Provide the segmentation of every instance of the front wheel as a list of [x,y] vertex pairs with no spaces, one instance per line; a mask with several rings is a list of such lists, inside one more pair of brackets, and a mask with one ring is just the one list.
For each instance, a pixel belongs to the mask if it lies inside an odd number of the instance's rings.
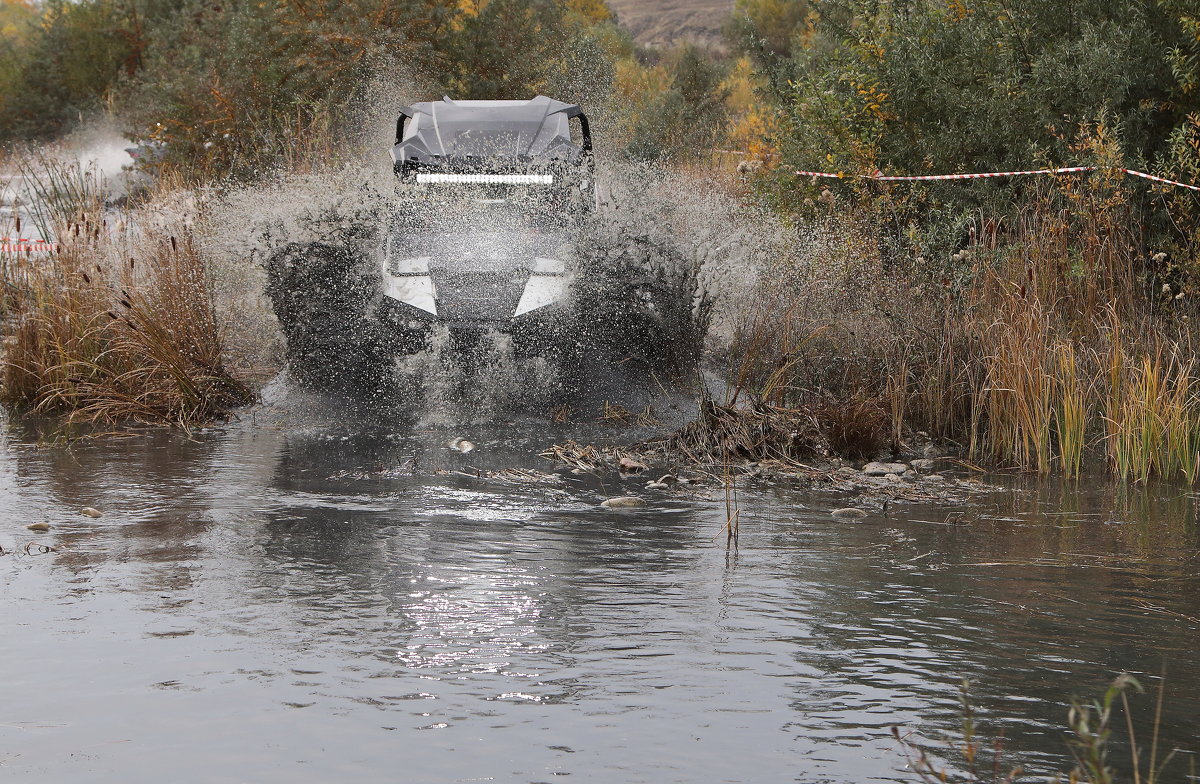
[[292,243],[275,252],[267,261],[268,281],[267,291],[287,343],[287,356],[291,373],[298,382],[311,389],[357,395],[370,395],[382,391],[389,381],[391,364],[388,335],[377,317],[381,291],[381,276],[367,258],[354,249],[319,243]]

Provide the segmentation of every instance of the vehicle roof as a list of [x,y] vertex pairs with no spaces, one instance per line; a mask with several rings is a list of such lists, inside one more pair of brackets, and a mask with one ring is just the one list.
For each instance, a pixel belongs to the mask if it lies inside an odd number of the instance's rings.
[[441,100],[415,103],[401,110],[397,142],[392,152],[395,163],[443,164],[468,158],[496,158],[522,160],[555,159],[575,159],[582,149],[571,140],[569,120],[582,114],[581,107],[542,96],[527,100],[456,100],[446,97]]

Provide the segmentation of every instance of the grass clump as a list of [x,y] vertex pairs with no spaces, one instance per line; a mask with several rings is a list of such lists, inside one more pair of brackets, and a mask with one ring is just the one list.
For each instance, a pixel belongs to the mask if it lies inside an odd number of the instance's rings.
[[961,249],[944,261],[923,256],[920,235],[898,238],[887,224],[888,193],[835,209],[802,226],[794,251],[779,258],[762,274],[744,325],[732,341],[731,398],[815,412],[824,432],[844,431],[840,453],[868,456],[881,445],[902,453],[910,435],[922,431],[958,444],[962,454],[977,462],[1077,477],[1089,464],[1105,463],[1116,475],[1142,481],[1157,477],[1195,482],[1200,476],[1200,371],[1194,359],[1200,313],[1195,304],[1193,264],[1147,248],[1136,204],[1140,187],[1100,174],[1091,179],[1055,181],[1027,192],[1011,220],[965,216]]
[[43,233],[58,239],[57,252],[27,261],[16,293],[11,329],[3,359],[0,399],[5,405],[30,412],[65,416],[67,423],[113,423],[126,421],[187,426],[219,418],[254,398],[249,389],[223,366],[222,346],[206,274],[206,264],[191,227],[183,220],[145,207],[132,213],[106,210],[85,172],[44,161],[26,173],[41,191]]
[[[1161,680],[1148,750],[1139,743],[1129,699],[1129,692],[1143,693],[1141,683],[1131,675],[1121,673],[1108,687],[1100,699],[1088,701],[1072,698],[1067,717],[1067,743],[1074,765],[1068,773],[1054,776],[1051,780],[1057,784],[1115,784],[1124,780],[1137,784],[1153,784],[1164,781],[1164,773],[1177,750],[1161,753],[1160,738],[1163,685]],[[1008,784],[1026,777],[1022,766],[1013,764],[1005,752],[1002,734],[989,750],[982,743],[969,693],[969,683],[965,681],[960,685],[961,717],[960,736],[952,740],[951,749],[961,762],[959,771],[951,770],[936,762],[907,735],[893,727],[893,734],[909,759],[909,767],[920,781],[930,784],[943,784],[956,781],[971,784]],[[1110,752],[1118,738],[1113,735],[1120,718],[1119,713],[1124,715],[1124,742],[1128,745],[1129,761],[1125,770],[1119,773],[1110,762]],[[1194,771],[1179,778],[1183,780],[1194,778]]]

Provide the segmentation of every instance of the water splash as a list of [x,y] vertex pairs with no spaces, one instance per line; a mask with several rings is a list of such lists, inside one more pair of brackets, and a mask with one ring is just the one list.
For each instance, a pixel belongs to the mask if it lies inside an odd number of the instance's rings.
[[[570,231],[575,277],[564,313],[544,326],[555,334],[554,350],[541,355],[515,350],[513,336],[493,330],[467,353],[452,351],[451,340],[436,328],[418,347],[385,358],[367,386],[376,398],[426,422],[493,421],[534,413],[541,416],[565,396],[588,397],[600,402],[641,395],[676,378],[695,379],[704,349],[722,349],[731,337],[739,304],[754,284],[758,265],[781,244],[775,224],[743,206],[736,196],[705,185],[696,178],[647,166],[622,166],[603,171],[604,193],[596,209]],[[301,303],[340,280],[358,279],[378,263],[388,227],[424,208],[442,212],[441,224],[472,229],[472,242],[511,231],[510,217],[484,217],[471,205],[400,187],[373,167],[281,176],[266,184],[223,193],[207,211],[209,250],[229,319],[278,347],[283,340],[266,294],[273,284],[266,270],[283,251],[297,254],[298,275],[283,285]],[[376,320],[380,296],[363,288],[354,298],[361,313],[343,322],[355,346],[389,343]],[[337,275],[321,277],[304,272],[305,259],[318,248],[343,258]],[[549,231],[535,219],[529,222],[530,231]]]

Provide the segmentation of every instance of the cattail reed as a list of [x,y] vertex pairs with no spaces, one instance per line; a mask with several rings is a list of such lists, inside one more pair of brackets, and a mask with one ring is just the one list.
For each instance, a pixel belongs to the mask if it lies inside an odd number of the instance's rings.
[[126,239],[117,229],[101,230],[103,205],[96,184],[73,167],[42,160],[24,172],[39,193],[43,237],[83,235],[90,241],[65,243],[33,267],[15,321],[16,325],[3,361],[3,385],[0,396],[5,404],[41,413],[64,415],[69,422],[135,422],[188,425],[220,417],[251,400],[251,392],[224,367],[221,341],[206,283],[206,263],[185,227],[169,244],[161,240],[140,242],[142,257],[130,256],[124,264]]

